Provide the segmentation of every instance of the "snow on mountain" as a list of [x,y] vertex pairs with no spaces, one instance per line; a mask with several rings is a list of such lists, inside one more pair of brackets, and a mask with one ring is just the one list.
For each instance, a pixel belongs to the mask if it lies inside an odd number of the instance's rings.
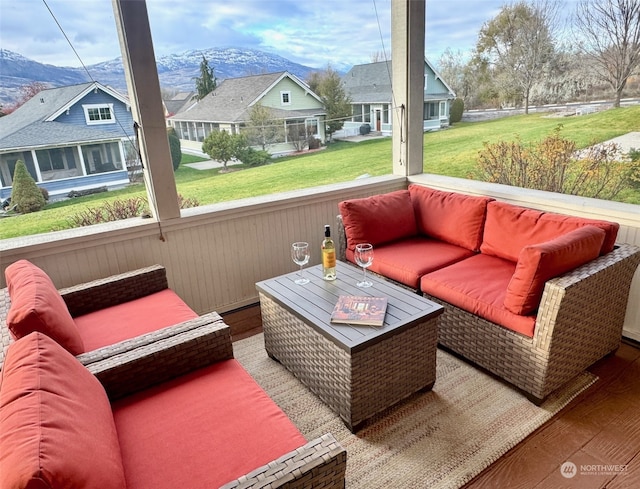
[[[288,60],[282,57],[258,50],[234,48],[213,48],[202,50],[195,50],[163,56],[156,59],[160,83],[163,88],[190,91],[195,87],[194,77],[199,76],[200,64],[204,55],[219,82],[225,79],[257,74],[287,71],[305,80],[314,69]],[[88,74],[83,68],[63,67],[39,63],[9,50],[0,49],[0,104],[10,104],[18,97],[20,87],[36,81],[55,87],[83,83],[92,79],[122,91],[127,91],[121,57],[87,66]]]

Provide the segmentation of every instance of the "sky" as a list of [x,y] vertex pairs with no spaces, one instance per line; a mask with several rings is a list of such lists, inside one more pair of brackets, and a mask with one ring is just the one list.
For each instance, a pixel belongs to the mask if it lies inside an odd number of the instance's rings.
[[[258,49],[282,56],[294,62],[321,69],[330,64],[335,68],[370,62],[375,53],[385,53],[390,57],[390,24],[391,0],[146,0],[156,57],[169,54],[178,54],[194,49],[233,47]],[[61,66],[80,66],[79,57],[86,66],[121,56],[117,37],[111,0],[0,0],[0,47],[16,52],[35,61]],[[446,49],[468,55],[475,45],[480,27],[496,15],[508,0],[427,0],[426,41],[426,57],[435,64]],[[77,52],[76,57],[53,15]]]

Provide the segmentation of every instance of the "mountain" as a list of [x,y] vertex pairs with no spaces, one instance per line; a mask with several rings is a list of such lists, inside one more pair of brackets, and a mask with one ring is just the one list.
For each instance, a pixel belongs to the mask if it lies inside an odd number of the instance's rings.
[[[235,48],[212,48],[203,50],[195,50],[159,57],[156,62],[161,86],[167,89],[186,91],[194,90],[195,86],[194,78],[199,76],[200,64],[204,55],[219,82],[227,78],[232,78],[256,74],[288,71],[304,80],[315,69],[288,60],[282,57],[258,50]],[[35,81],[42,82],[54,87],[83,83],[92,79],[126,93],[126,86],[121,57],[87,66],[88,75],[83,68],[63,67],[39,63],[9,50],[0,49],[0,104],[12,103],[18,98],[20,87]]]

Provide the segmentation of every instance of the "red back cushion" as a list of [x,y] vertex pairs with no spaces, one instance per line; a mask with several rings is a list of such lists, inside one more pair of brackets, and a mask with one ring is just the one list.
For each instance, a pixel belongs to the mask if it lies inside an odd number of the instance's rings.
[[521,250],[528,245],[545,242],[587,225],[597,226],[605,231],[605,238],[599,253],[605,254],[613,250],[619,226],[617,223],[607,221],[590,219],[544,212],[517,206],[502,202],[495,201],[488,204],[483,240],[480,248],[480,252],[513,261],[517,261]]
[[408,189],[393,192],[372,196],[367,198],[347,200],[339,203],[339,210],[343,219],[347,241],[347,247],[353,251],[358,243],[368,242],[375,246],[381,244],[417,235],[417,230],[413,207]]
[[524,315],[532,313],[538,308],[543,292],[546,281],[571,270],[598,257],[605,238],[605,231],[595,226],[584,226],[552,240],[543,243],[525,246],[520,253],[514,274],[509,283],[503,305],[512,313]]
[[120,450],[110,405],[105,392],[98,380],[70,354],[54,341],[41,333],[35,332],[10,345],[2,371],[0,390],[0,488],[126,488]]
[[478,251],[482,240],[487,204],[494,199],[487,197],[480,197],[441,191],[418,185],[410,185],[409,190],[414,208],[418,230],[422,234],[453,244],[460,246],[472,251]]
[[26,260],[20,260],[5,268],[5,276],[11,301],[11,305],[7,317],[7,326],[16,340],[34,331],[40,331],[55,340],[72,354],[77,355],[85,351],[81,337],[64,301],[52,281],[44,271]]

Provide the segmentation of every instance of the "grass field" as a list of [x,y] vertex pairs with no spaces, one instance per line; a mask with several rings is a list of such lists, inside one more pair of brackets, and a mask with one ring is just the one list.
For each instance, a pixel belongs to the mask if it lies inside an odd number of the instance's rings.
[[[306,155],[278,158],[266,166],[249,168],[239,165],[230,167],[231,171],[222,174],[219,169],[197,170],[182,165],[196,159],[185,154],[176,175],[177,191],[184,197],[197,199],[201,205],[351,180],[365,173],[372,176],[391,174],[391,157],[392,143],[390,137],[356,143],[341,141],[332,143],[323,150]],[[562,135],[575,141],[580,148],[637,130],[640,117],[640,106],[610,110],[578,117],[554,118],[541,114],[519,115],[485,122],[459,123],[446,130],[424,134],[424,172],[466,178],[473,172],[478,153],[483,147],[483,143],[519,138],[526,143],[541,140],[562,123]],[[41,212],[0,219],[0,238],[9,238],[71,228],[70,217],[86,209],[99,206],[103,201],[147,196],[143,184],[136,184],[120,190],[49,204]],[[640,191],[624,191],[619,200],[640,205]]]

